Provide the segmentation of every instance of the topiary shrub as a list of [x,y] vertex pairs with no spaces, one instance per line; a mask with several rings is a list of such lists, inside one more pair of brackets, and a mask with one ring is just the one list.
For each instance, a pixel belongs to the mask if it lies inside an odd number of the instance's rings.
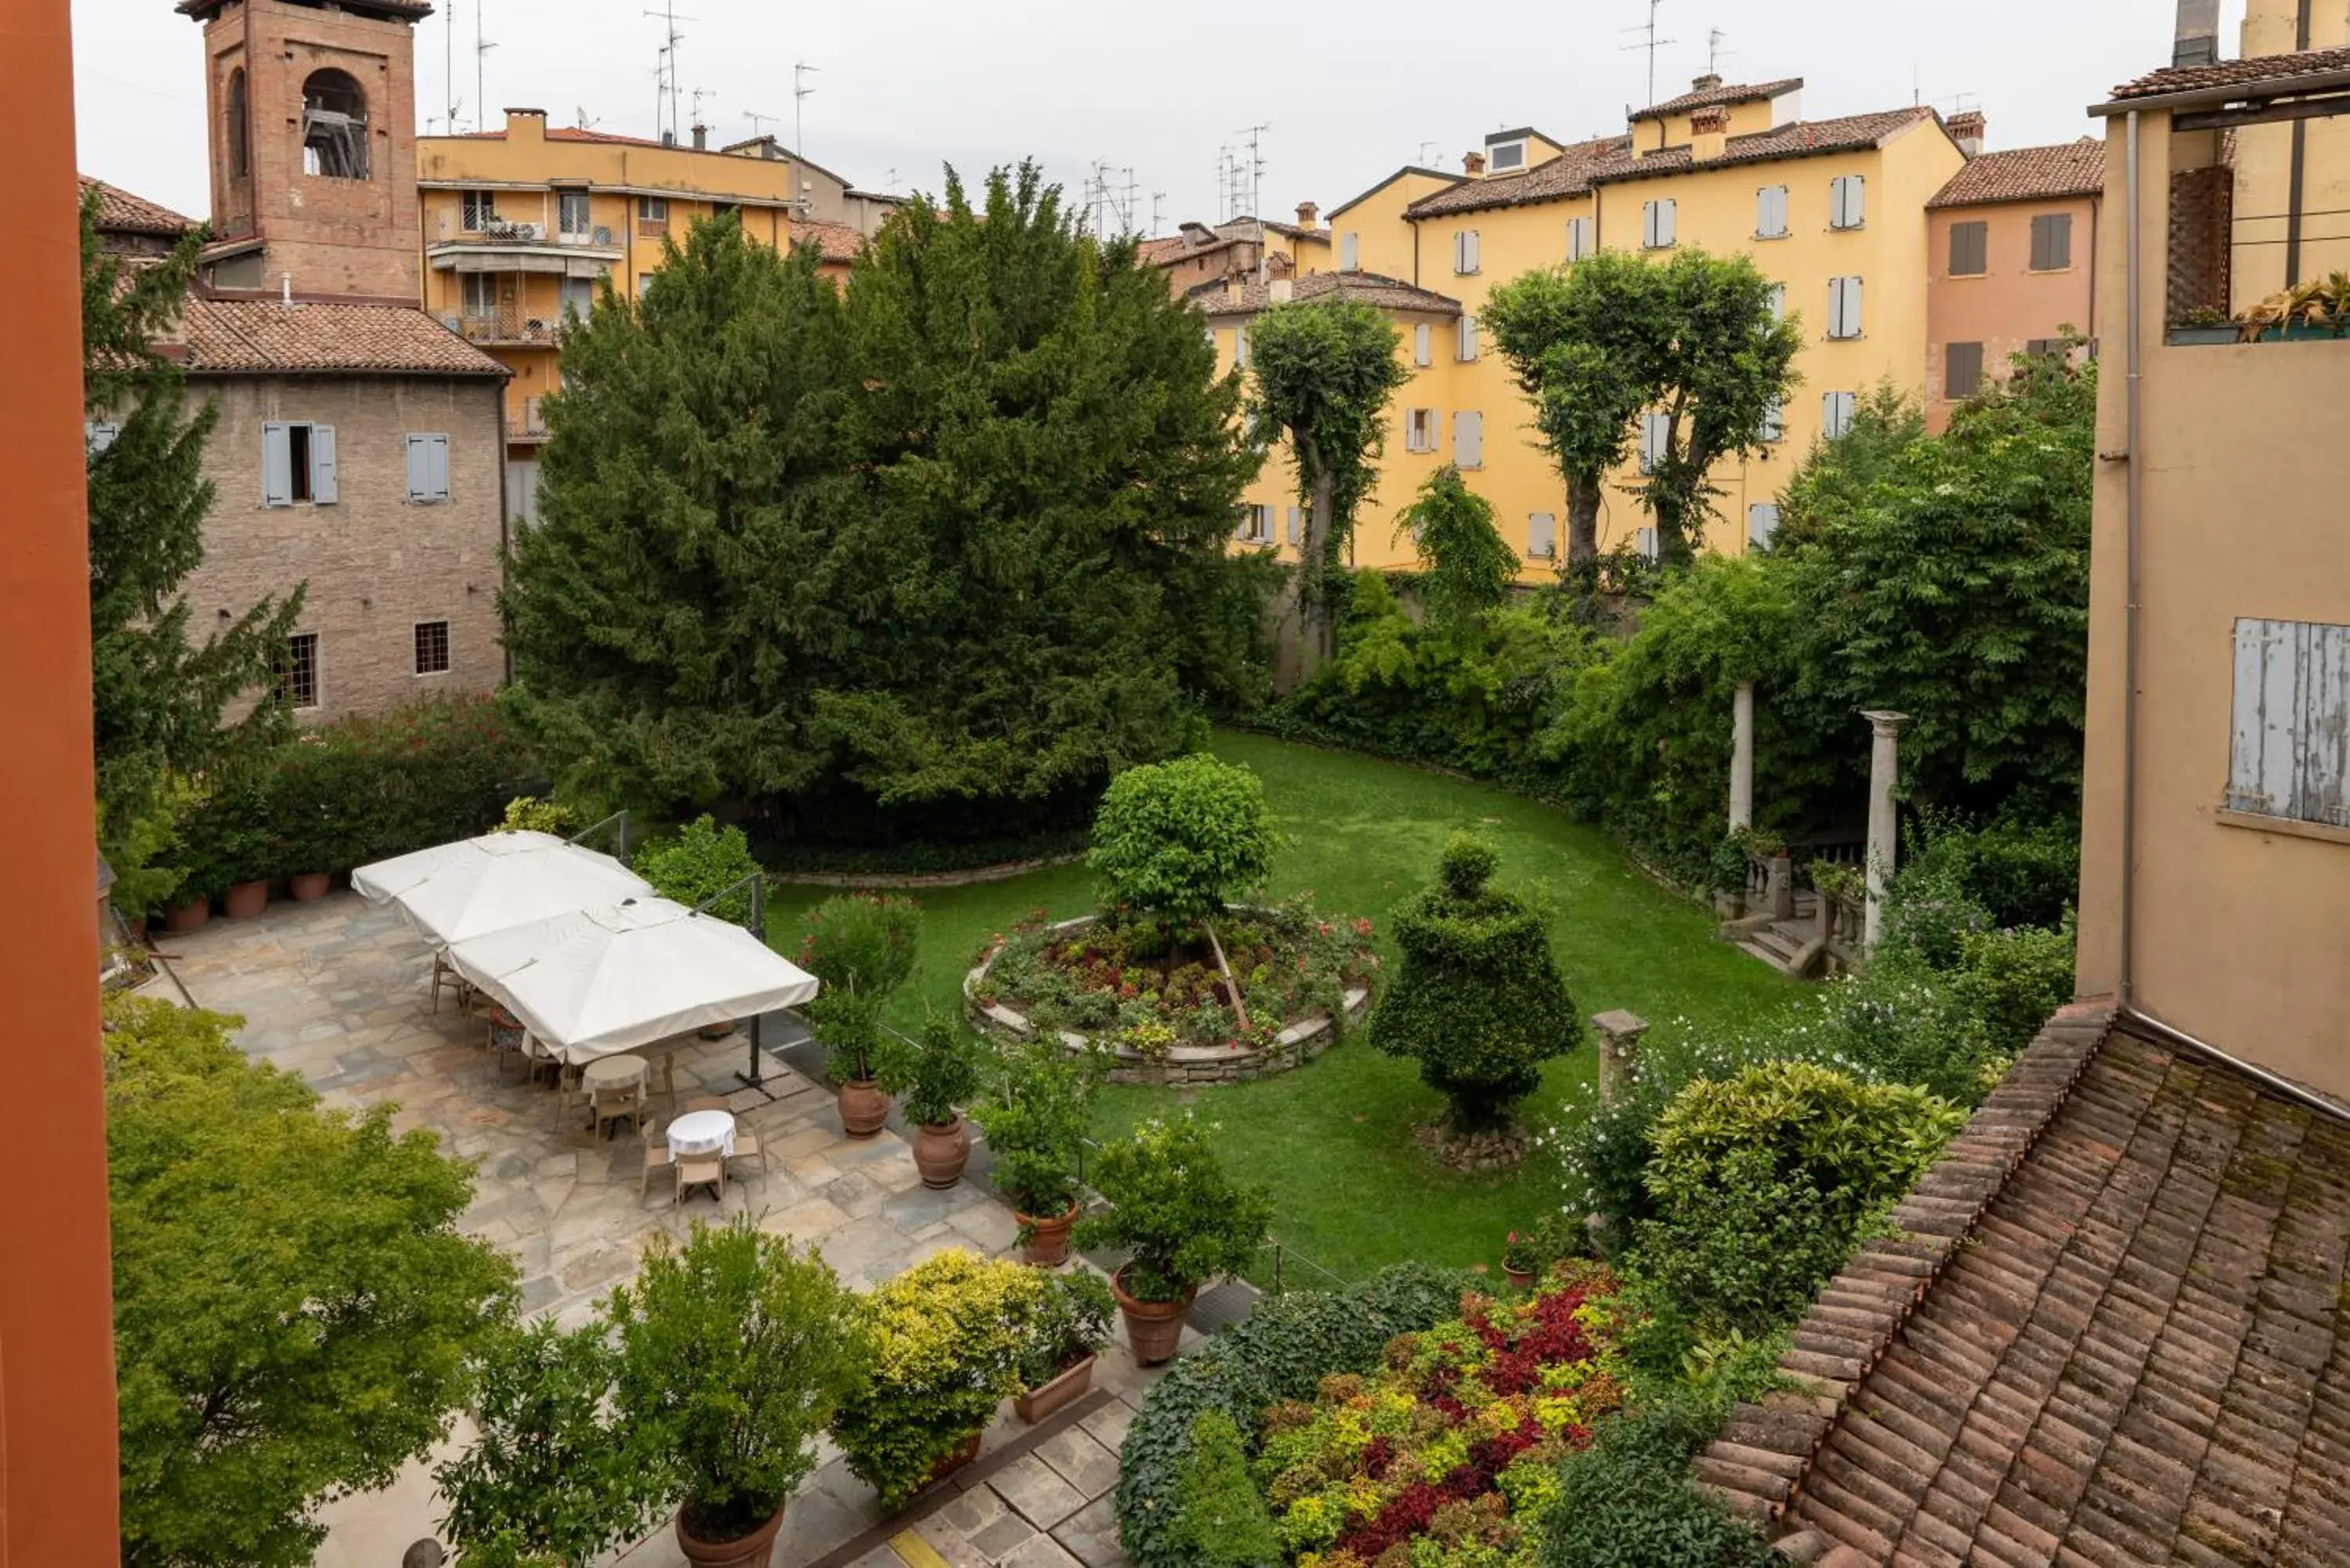
[[741,827],[720,826],[706,813],[682,827],[676,835],[647,843],[635,857],[634,868],[663,897],[692,908],[710,900],[708,913],[718,919],[739,924],[751,919],[752,888],[743,885],[763,874]]
[[1511,1104],[1539,1085],[1543,1062],[1571,1051],[1581,1034],[1575,1003],[1555,964],[1542,909],[1530,899],[1490,886],[1500,862],[1493,847],[1471,835],[1458,835],[1449,843],[1440,862],[1437,886],[1401,907],[1395,919],[1395,935],[1403,958],[1397,975],[1369,1021],[1368,1038],[1383,1054],[1418,1059],[1424,1082],[1446,1096],[1453,1126],[1463,1130],[1488,1127],[1503,1119]]
[[1239,1430],[1229,1414],[1211,1409],[1199,1415],[1192,1427],[1192,1450],[1180,1469],[1178,1514],[1172,1534],[1186,1551],[1194,1568],[1278,1568],[1283,1555],[1267,1507],[1252,1480]]

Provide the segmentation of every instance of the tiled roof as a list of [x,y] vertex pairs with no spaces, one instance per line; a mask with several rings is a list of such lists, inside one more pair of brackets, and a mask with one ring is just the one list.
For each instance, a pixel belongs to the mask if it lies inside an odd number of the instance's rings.
[[1664,118],[1704,108],[1743,104],[1769,99],[1804,88],[1804,78],[1794,78],[1758,84],[1717,85],[1698,89],[1633,112],[1629,118],[1634,121]]
[[1929,208],[2101,194],[2106,174],[2106,143],[2093,137],[2069,143],[1990,152],[1975,156],[1927,203]]
[[1162,265],[1169,262],[1181,258],[1191,248],[1188,242],[1180,235],[1142,240],[1138,246],[1138,262],[1144,265]]
[[[1336,295],[1341,299],[1369,304],[1384,309],[1407,310],[1456,316],[1462,310],[1459,301],[1383,275],[1357,271],[1308,273],[1292,279],[1292,299],[1301,301]],[[1249,282],[1239,289],[1236,297],[1227,297],[1226,281],[1219,279],[1199,285],[1185,295],[1211,317],[1253,314],[1264,310],[1274,302],[1268,283]]]
[[187,300],[180,335],[186,347],[185,366],[192,373],[400,373],[502,376],[505,368],[417,307],[394,305],[296,300],[289,305],[276,298],[224,299],[192,295]]
[[178,237],[196,227],[195,221],[122,190],[87,176],[79,176],[80,191],[85,197],[94,190],[99,194],[96,225],[101,233],[141,234]]
[[1629,138],[1613,136],[1566,147],[1559,156],[1522,172],[1469,180],[1420,199],[1407,209],[1407,217],[1419,217],[1512,206],[1582,195],[1590,190],[1589,172],[1603,162],[1630,151]]
[[1931,108],[1914,107],[1825,120],[1793,122],[1768,131],[1728,138],[1721,156],[1699,163],[1692,159],[1690,149],[1685,146],[1656,151],[1636,158],[1626,152],[1600,161],[1589,172],[1589,183],[1595,184],[1869,149],[1914,124],[1938,119]]
[[1360,204],[1399,181],[1409,176],[1417,176],[1437,180],[1450,185],[1466,182],[1467,176],[1414,165],[1405,165],[1347,201],[1332,209],[1325,215],[1326,221],[1333,221],[1340,214]]
[[2113,99],[2120,101],[2201,89],[2255,86],[2326,73],[2350,71],[2350,47],[2226,60],[2209,65],[2165,68],[2113,88]]
[[1811,1385],[1739,1409],[1695,1469],[1737,1506],[1815,1537],[1801,1546],[1904,1564],[2340,1564],[2350,1555],[2350,1124],[2312,1110],[2222,1063],[2154,1044],[2096,1008],[2080,1005],[2060,1012],[1892,1219],[1898,1235],[1865,1242],[1797,1327],[1780,1367]]
[[790,238],[795,244],[814,243],[818,248],[822,259],[827,262],[854,262],[866,243],[863,234],[852,225],[835,222],[795,219],[789,224]]

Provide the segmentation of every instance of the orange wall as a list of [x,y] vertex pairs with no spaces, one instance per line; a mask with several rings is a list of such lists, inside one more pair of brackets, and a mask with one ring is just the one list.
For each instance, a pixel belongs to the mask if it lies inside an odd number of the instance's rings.
[[8,374],[0,379],[0,418],[10,431],[14,511],[0,546],[0,659],[9,674],[0,703],[0,820],[11,824],[10,897],[0,904],[0,995],[6,998],[12,1179],[0,1186],[0,1243],[9,1261],[0,1293],[0,1568],[57,1568],[114,1562],[118,1488],[103,1106],[99,1068],[88,613],[71,67],[67,0],[15,0],[0,13],[0,57],[9,61],[9,91],[0,95],[0,136],[19,153],[0,165],[0,195],[20,222],[9,287],[0,290],[0,341],[6,341]]
[[[2070,200],[1994,203],[1929,212],[1927,407],[1930,424],[1938,432],[1947,422],[1951,403],[1946,399],[1943,347],[1947,343],[1981,342],[1985,379],[2005,373],[2012,353],[2022,351],[2032,339],[2055,337],[2067,326],[2094,337],[2098,202],[2089,197]],[[2032,223],[2035,216],[2060,213],[2073,215],[2071,265],[2065,269],[2036,273],[2030,270]],[[1955,223],[1975,221],[1987,223],[1987,271],[1981,275],[1950,276],[1950,229]]]

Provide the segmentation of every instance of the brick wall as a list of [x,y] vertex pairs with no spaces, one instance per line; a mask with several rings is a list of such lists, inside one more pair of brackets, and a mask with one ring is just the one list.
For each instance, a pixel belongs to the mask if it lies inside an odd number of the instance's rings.
[[[492,378],[199,376],[190,379],[194,394],[216,399],[222,410],[206,455],[206,472],[218,490],[206,535],[206,559],[186,584],[193,634],[201,636],[263,597],[307,581],[309,589],[299,630],[318,634],[319,703],[306,721],[378,711],[433,691],[493,691],[504,673],[494,599],[502,580],[503,442],[498,381]],[[338,499],[332,504],[263,504],[262,426],[272,420],[334,425]],[[414,504],[407,501],[407,433],[449,435],[449,500]],[[415,674],[415,625],[436,619],[450,623],[450,670],[442,675]]]

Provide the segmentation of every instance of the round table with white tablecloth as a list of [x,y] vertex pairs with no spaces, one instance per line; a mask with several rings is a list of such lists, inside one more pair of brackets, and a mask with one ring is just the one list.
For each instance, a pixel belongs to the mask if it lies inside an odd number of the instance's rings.
[[580,1073],[581,1088],[590,1092],[644,1085],[649,1075],[649,1063],[636,1055],[621,1054],[594,1059],[586,1064]]
[[721,1110],[702,1110],[681,1116],[671,1123],[666,1135],[672,1159],[718,1154],[726,1158],[734,1157],[737,1127],[733,1114]]

